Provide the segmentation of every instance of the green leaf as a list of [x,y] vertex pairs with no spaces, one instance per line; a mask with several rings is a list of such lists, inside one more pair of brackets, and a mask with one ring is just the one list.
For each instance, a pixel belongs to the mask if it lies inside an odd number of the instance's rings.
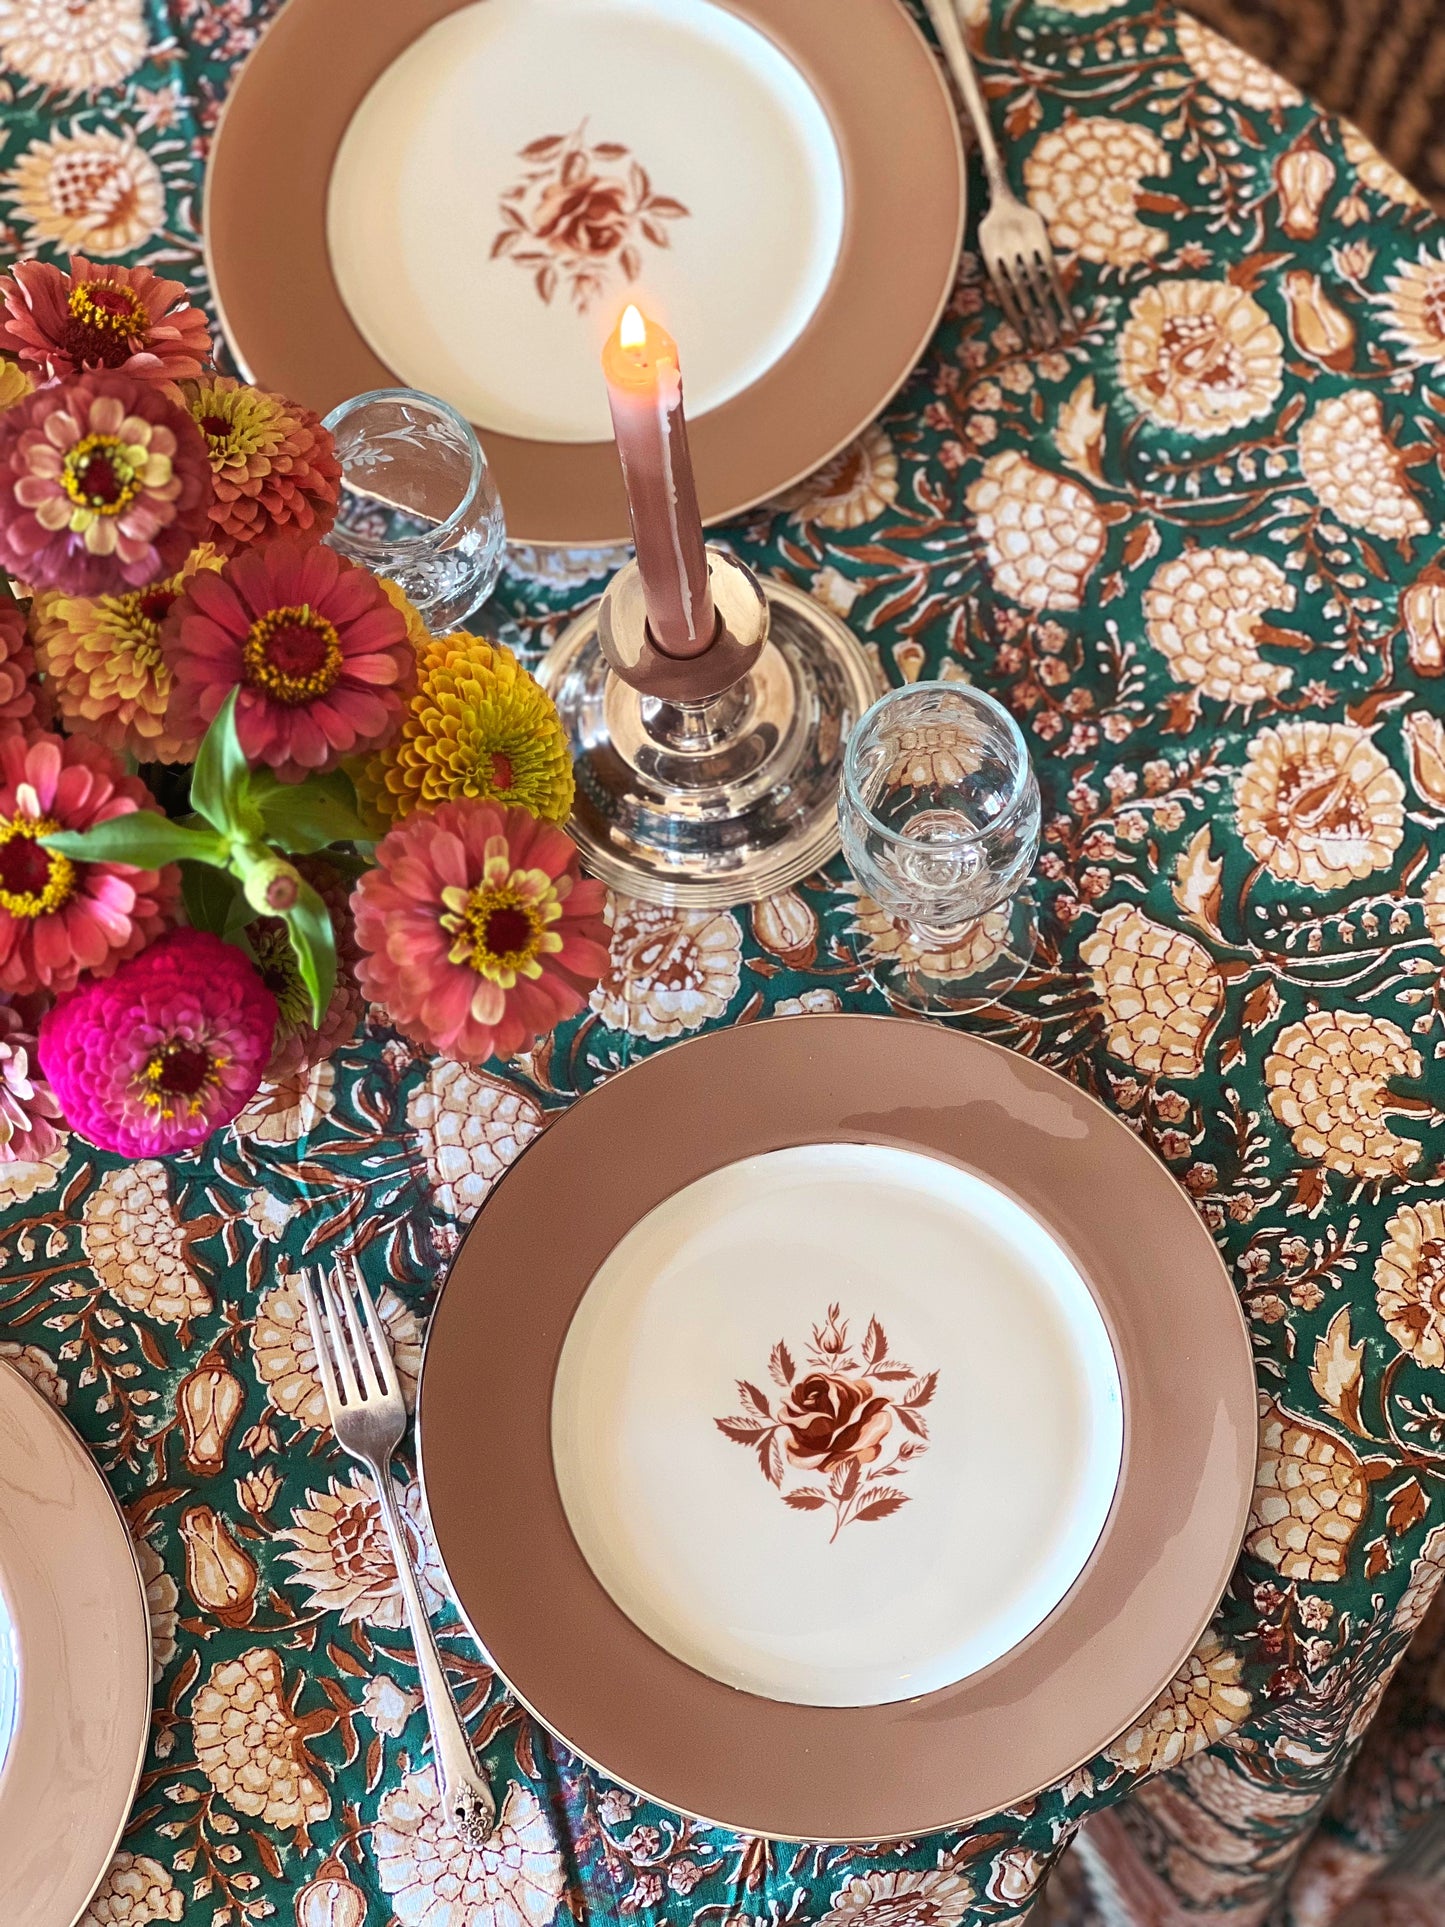
[[193,808],[222,834],[255,833],[258,827],[258,810],[250,795],[250,771],[237,734],[234,717],[239,690],[233,688],[211,723],[199,748],[191,779],[191,801]]
[[181,865],[183,899],[187,917],[192,927],[207,931],[227,941],[232,940],[254,916],[232,874],[227,870],[202,862],[184,860]]
[[154,869],[186,857],[199,863],[226,864],[227,841],[212,831],[188,828],[147,809],[106,820],[85,832],[60,831],[40,840],[43,847],[82,861],[126,863],[142,869]]
[[279,784],[272,779],[257,782],[252,789],[259,802],[263,836],[288,854],[307,854],[333,843],[370,840],[375,831],[358,812],[354,787],[345,772],[339,770],[324,776],[313,776],[296,785]]
[[296,905],[283,915],[304,983],[311,997],[313,1025],[320,1025],[335,986],[337,961],[334,931],[326,905],[315,889],[303,880]]

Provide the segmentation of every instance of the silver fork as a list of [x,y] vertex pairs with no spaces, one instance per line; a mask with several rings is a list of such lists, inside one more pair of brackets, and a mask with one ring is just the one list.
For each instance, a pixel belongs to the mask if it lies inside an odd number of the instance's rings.
[[1042,217],[1013,192],[989,121],[987,107],[952,0],[924,0],[936,34],[977,136],[989,186],[991,204],[978,229],[980,250],[1006,317],[1022,339],[1041,349],[1053,346],[1076,325]]
[[386,1330],[353,1260],[344,1260],[336,1277],[303,1275],[302,1285],[319,1369],[335,1437],[343,1449],[371,1472],[389,1537],[413,1639],[430,1726],[443,1807],[459,1836],[474,1847],[486,1842],[496,1826],[496,1808],[492,1793],[477,1764],[446,1680],[413,1567],[389,1465],[406,1425],[405,1405]]

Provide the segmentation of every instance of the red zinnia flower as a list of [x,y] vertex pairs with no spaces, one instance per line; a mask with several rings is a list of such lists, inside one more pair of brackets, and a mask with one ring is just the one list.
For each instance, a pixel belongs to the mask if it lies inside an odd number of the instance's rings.
[[100,374],[41,389],[0,416],[0,567],[34,587],[60,587],[80,596],[118,593],[176,569],[207,529],[211,482],[204,439],[184,409],[155,385],[118,374]]
[[48,694],[35,680],[36,663],[22,610],[10,601],[0,601],[0,731],[8,725],[34,726],[37,722],[48,725],[51,709]]
[[240,691],[235,713],[239,740],[249,760],[291,780],[336,766],[343,757],[383,742],[399,723],[415,669],[404,620],[371,574],[325,547],[278,541],[238,553],[220,572],[195,575],[165,622],[160,643],[173,675],[168,724],[174,734],[201,736],[233,687]]
[[395,1026],[430,1047],[468,1062],[513,1055],[580,1008],[609,961],[602,884],[579,876],[577,849],[561,831],[526,812],[465,799],[428,810],[414,810],[376,846],[376,867],[362,876],[353,898],[361,957],[356,970],[364,992],[384,1006]]
[[125,775],[111,753],[90,740],[41,734],[28,740],[17,731],[0,737],[0,991],[27,992],[42,988],[58,993],[71,987],[84,969],[103,976],[162,932],[175,895],[179,875],[173,866],[159,872],[116,862],[86,862],[46,850],[39,840],[60,830],[81,831],[155,803],[140,780]]
[[0,316],[0,345],[53,379],[96,369],[122,371],[136,379],[166,382],[199,375],[213,347],[205,318],[180,283],[160,278],[146,267],[98,266],[77,255],[71,258],[69,275],[49,264],[33,260],[19,263],[10,276],[0,277],[0,294],[6,312]]

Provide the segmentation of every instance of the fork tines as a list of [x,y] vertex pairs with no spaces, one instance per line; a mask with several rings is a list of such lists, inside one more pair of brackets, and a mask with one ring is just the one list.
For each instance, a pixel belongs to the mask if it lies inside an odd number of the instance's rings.
[[331,1411],[399,1394],[400,1386],[386,1330],[353,1256],[341,1259],[332,1275],[320,1270],[303,1274],[301,1282],[323,1387]]

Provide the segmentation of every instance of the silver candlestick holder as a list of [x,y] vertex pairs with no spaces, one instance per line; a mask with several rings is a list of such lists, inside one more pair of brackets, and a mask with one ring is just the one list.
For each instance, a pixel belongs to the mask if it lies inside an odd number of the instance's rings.
[[718,626],[702,652],[685,658],[660,651],[650,634],[638,566],[630,562],[613,577],[600,602],[569,625],[538,667],[538,678],[556,704],[575,756],[577,791],[569,829],[591,871],[621,893],[657,904],[718,908],[771,895],[827,862],[840,848],[837,803],[844,750],[850,729],[879,693],[873,667],[851,630],[807,594],[787,583],[761,580],[737,558],[709,544],[706,555]]

